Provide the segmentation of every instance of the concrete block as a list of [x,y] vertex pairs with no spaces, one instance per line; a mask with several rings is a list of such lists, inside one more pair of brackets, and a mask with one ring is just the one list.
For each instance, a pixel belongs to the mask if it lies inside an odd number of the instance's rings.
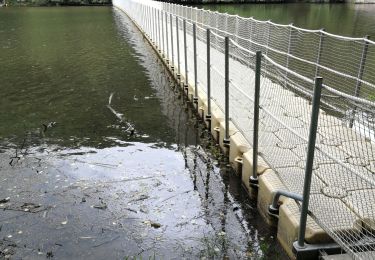
[[189,84],[188,89],[188,99],[192,102],[193,102],[193,98],[194,98],[195,91],[193,86]]
[[[281,181],[276,173],[273,170],[269,169],[259,176],[259,183],[257,203],[258,210],[261,215],[269,225],[276,226],[276,221],[274,217],[268,215],[268,208],[272,203],[273,198],[276,191],[281,190],[288,190],[285,186]],[[281,197],[279,202],[283,203],[286,199],[285,197]]]
[[[242,176],[242,181],[248,192],[250,192],[249,178],[253,175],[253,150],[250,150],[243,154]],[[271,169],[263,159],[262,157],[258,156],[257,173],[258,176],[262,174],[268,169]]]
[[[300,209],[298,205],[294,200],[290,199],[285,199],[283,203],[279,209],[279,216],[277,237],[280,243],[287,253],[292,259],[295,257],[292,251],[293,243],[298,239],[298,235],[300,218]],[[307,221],[305,237],[305,241],[312,244],[327,243],[333,241],[329,236],[312,218],[308,216]]]
[[[240,171],[242,169],[243,159],[243,154],[250,150],[250,145],[243,135],[239,132],[236,133],[230,137],[230,146],[229,157],[229,161],[234,169],[238,174],[241,174]],[[241,162],[238,161],[240,160]]]
[[[225,130],[226,132],[225,125],[225,121],[221,121],[219,127],[220,127],[220,131],[221,135],[220,134],[219,142],[221,149],[225,150],[224,144]],[[230,121],[229,122],[229,138],[233,135],[237,133],[239,133],[239,131],[235,125]]]
[[220,123],[224,121],[224,114],[219,107],[215,104],[216,105],[212,105],[212,109],[211,126],[211,132],[215,140],[217,141],[221,138],[220,131]]
[[204,118],[207,113],[207,100],[206,93],[201,90],[199,90],[198,93],[198,112],[201,117],[202,117],[203,121],[205,118]]

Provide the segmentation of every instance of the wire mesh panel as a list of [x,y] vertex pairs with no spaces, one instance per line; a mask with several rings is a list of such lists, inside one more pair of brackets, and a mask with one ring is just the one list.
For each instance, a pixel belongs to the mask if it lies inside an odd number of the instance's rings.
[[225,55],[224,57],[225,49],[225,38],[213,32],[211,34],[211,81],[212,81],[211,86],[212,90],[211,91],[212,98],[221,109],[224,112],[225,95],[224,97],[225,87]]
[[[192,86],[194,86],[195,80],[194,65],[195,67],[194,60],[194,48],[193,29],[193,23],[187,22],[186,23],[187,45],[187,64],[189,76],[189,84]],[[194,93],[189,93],[192,94]]]
[[198,89],[202,91],[207,92],[206,90],[207,84],[207,75],[206,70],[207,72],[207,44],[206,40],[207,36],[207,31],[203,28],[199,26],[196,27],[197,47],[197,72]]
[[230,118],[231,120],[251,145],[253,142],[253,125],[254,119],[253,115],[254,107],[254,90],[255,74],[254,70],[255,64],[255,54],[243,48],[233,41],[230,41],[229,50],[230,59],[229,60],[229,82],[230,89],[229,94],[229,104]]

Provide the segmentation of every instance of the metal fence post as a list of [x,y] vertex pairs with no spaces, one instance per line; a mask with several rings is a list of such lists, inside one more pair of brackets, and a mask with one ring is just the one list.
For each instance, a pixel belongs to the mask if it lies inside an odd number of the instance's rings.
[[152,8],[152,12],[153,20],[152,19],[153,25],[154,38],[153,40],[155,45],[156,45],[157,39],[157,32],[156,21],[155,8]]
[[321,59],[322,50],[324,38],[324,33],[325,29],[321,29],[320,36],[318,51],[316,63],[318,64],[316,66],[315,77],[317,77],[319,73],[320,58]]
[[206,41],[207,47],[207,105],[208,109],[206,117],[206,119],[209,123],[209,129],[211,129],[211,75],[210,50],[210,37],[211,39],[210,33],[210,29],[207,29],[207,37]]
[[186,19],[184,19],[183,22],[184,40],[184,49],[185,67],[185,84],[184,88],[186,91],[187,96],[188,94],[188,69],[187,52],[187,45],[186,24]]
[[194,103],[198,103],[198,85],[197,68],[197,51],[196,34],[196,23],[193,23],[193,43],[194,61],[194,97]]
[[148,7],[146,4],[145,9],[145,14],[146,18],[145,25],[146,34],[149,38],[150,36],[150,29],[149,27],[150,23],[148,11]]
[[147,6],[143,5],[143,9],[144,11],[143,13],[144,23],[142,27],[143,31],[144,31],[147,37],[148,33],[148,23]]
[[227,35],[225,38],[225,132],[224,139],[223,141],[224,145],[229,146],[230,139],[229,132],[229,38]]
[[173,16],[174,15],[170,14],[170,22],[171,38],[171,67],[173,71],[174,69],[174,48],[173,33]]
[[179,78],[181,73],[180,68],[180,54],[179,41],[180,43],[179,38],[179,19],[177,15],[176,18],[176,29],[177,51],[177,58],[178,70],[177,74],[178,72],[178,76]]
[[163,12],[164,11],[160,10],[161,24],[162,40],[162,56],[165,57],[165,44],[164,29],[164,17]]
[[166,54],[167,64],[169,61],[169,49],[168,34],[168,15],[169,14],[165,13],[165,24],[166,40]]
[[155,9],[157,22],[156,25],[157,23],[158,37],[159,38],[158,40],[159,42],[158,44],[159,54],[161,51],[162,40],[161,35],[160,20],[160,14],[159,10]]
[[258,177],[257,173],[258,163],[258,145],[259,123],[259,112],[260,94],[260,90],[261,68],[261,63],[262,55],[261,51],[257,51],[256,54],[255,77],[255,82],[254,105],[254,111],[253,134],[253,156],[252,175],[249,181],[251,186],[253,187],[257,187],[258,183]]
[[[366,39],[364,45],[362,52],[361,58],[360,65],[357,78],[354,95],[357,97],[359,97],[361,88],[361,82],[363,75],[366,62],[369,44],[369,42],[367,41],[369,38],[368,34],[365,38]],[[356,111],[356,105],[353,109],[352,115],[350,120],[349,127],[352,128],[354,123],[354,118]]]
[[148,29],[148,34],[149,38],[153,37],[151,36],[152,34],[152,23],[151,16],[152,18],[151,13],[151,7],[149,6],[147,6],[147,13]]
[[314,157],[316,138],[318,123],[320,104],[322,85],[323,80],[322,77],[316,77],[315,80],[314,93],[312,103],[312,111],[310,125],[308,146],[306,166],[305,169],[304,187],[303,192],[303,199],[301,209],[300,226],[299,230],[297,246],[302,248],[306,245],[304,243],[305,237],[306,225],[308,210],[311,186],[313,165],[314,161]]

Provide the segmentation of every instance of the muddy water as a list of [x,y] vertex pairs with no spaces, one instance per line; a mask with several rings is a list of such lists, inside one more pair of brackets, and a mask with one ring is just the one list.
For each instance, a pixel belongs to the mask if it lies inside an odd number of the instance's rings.
[[232,259],[259,258],[285,259],[276,240],[274,231],[269,229],[257,215],[255,202],[245,196],[239,179],[227,168],[221,165],[219,152],[190,110],[186,108],[179,93],[147,43],[123,13],[111,8],[20,8],[0,10],[0,184],[0,258],[23,259],[134,259],[199,259],[221,259],[226,256]]

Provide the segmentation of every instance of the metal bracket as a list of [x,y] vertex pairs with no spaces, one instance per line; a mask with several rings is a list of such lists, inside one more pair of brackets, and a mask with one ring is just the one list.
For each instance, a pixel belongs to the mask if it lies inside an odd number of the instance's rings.
[[293,246],[292,250],[295,255],[297,260],[312,260],[319,259],[320,251],[324,251],[328,254],[338,254],[342,252],[342,248],[337,244],[336,243],[316,244],[310,244],[304,243],[304,244],[303,248],[298,245],[298,241],[293,242]]
[[279,213],[279,209],[280,205],[278,203],[280,197],[282,196],[286,197],[299,201],[303,201],[303,197],[301,195],[287,191],[283,190],[277,190],[274,195],[272,202],[268,209],[268,213],[269,215],[277,217]]
[[250,176],[249,181],[250,187],[257,189],[258,189],[259,185],[258,186],[259,182],[258,178],[254,178],[253,176]]

